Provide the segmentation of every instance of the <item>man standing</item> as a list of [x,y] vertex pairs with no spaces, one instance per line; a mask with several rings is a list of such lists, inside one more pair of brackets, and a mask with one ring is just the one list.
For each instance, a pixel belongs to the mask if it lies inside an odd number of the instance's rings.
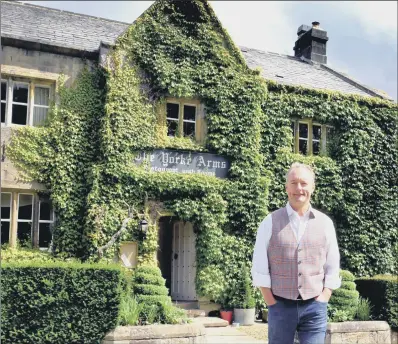
[[340,258],[334,226],[332,220],[324,214],[312,208],[310,202],[311,196],[315,188],[315,175],[310,166],[298,163],[293,163],[286,175],[286,191],[289,199],[286,207],[281,208],[268,215],[259,226],[254,251],[252,272],[253,284],[261,289],[265,302],[268,306],[269,344],[293,344],[296,330],[301,344],[317,344],[324,343],[327,324],[327,305],[333,289],[340,288],[341,280],[339,276],[340,264]]

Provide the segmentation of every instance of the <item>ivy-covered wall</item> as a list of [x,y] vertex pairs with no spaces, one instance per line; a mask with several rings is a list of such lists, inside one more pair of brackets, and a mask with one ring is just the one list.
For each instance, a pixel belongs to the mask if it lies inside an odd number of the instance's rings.
[[[109,55],[105,66],[98,66],[96,71],[84,71],[74,87],[60,89],[61,106],[54,109],[48,125],[42,128],[25,128],[16,132],[7,153],[18,167],[47,186],[56,208],[58,219],[54,234],[54,252],[60,255],[75,256],[85,259],[96,256],[96,249],[108,242],[127,215],[127,204],[146,214],[151,221],[147,238],[142,241],[136,230],[136,222],[130,221],[128,229],[120,239],[139,240],[140,261],[154,261],[157,245],[157,224],[145,200],[161,202],[163,207],[182,220],[192,222],[196,233],[197,265],[197,293],[217,300],[238,279],[243,265],[249,265],[258,224],[268,212],[285,204],[284,175],[292,161],[304,161],[314,166],[317,179],[314,206],[330,214],[336,223],[344,267],[359,275],[393,271],[393,248],[397,246],[396,161],[396,132],[397,105],[385,101],[277,85],[262,79],[258,72],[248,69],[239,51],[224,30],[206,1],[181,1],[159,0],[125,32]],[[165,173],[153,173],[132,163],[135,152],[155,148],[175,148],[194,151],[206,151],[226,156],[231,162],[229,178],[223,180],[208,176]],[[169,138],[160,109],[167,96],[199,99],[206,109],[207,135],[205,143],[201,145],[185,137]],[[329,156],[305,157],[291,153],[290,119],[294,118],[314,118],[335,128],[335,134],[329,148]],[[113,256],[111,248],[106,254]]]

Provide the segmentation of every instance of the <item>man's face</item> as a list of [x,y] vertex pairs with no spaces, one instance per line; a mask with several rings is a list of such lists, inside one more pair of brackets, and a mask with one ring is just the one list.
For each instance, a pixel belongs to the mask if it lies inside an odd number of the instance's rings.
[[310,171],[305,168],[295,168],[289,173],[288,178],[286,185],[286,190],[288,197],[289,202],[293,208],[300,208],[308,204],[309,204],[311,196],[313,192],[315,187],[312,175]]

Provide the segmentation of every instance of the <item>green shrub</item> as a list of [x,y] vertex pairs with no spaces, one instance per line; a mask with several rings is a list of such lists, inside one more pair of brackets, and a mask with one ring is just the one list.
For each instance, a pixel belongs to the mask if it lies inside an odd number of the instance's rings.
[[232,291],[233,296],[231,298],[231,302],[234,308],[242,309],[246,309],[255,308],[256,304],[256,301],[254,297],[254,293],[249,274],[247,267],[243,267],[240,277],[236,282]]
[[340,275],[342,279],[342,283],[340,289],[334,290],[329,302],[328,309],[329,316],[329,320],[335,322],[353,320],[357,313],[358,307],[359,294],[356,290],[355,279],[354,275],[350,272],[345,270],[341,270]]
[[138,325],[139,317],[142,310],[142,307],[132,295],[131,293],[124,293],[121,300],[118,325],[124,326],[131,325],[131,326]]
[[21,262],[17,263],[2,263],[1,295],[2,311],[1,342],[5,344],[27,343],[44,344],[86,343],[97,344],[108,331],[116,327],[118,319],[119,307],[121,299],[121,287],[123,275],[119,267],[108,265],[49,262]]
[[367,277],[356,279],[357,289],[362,297],[369,299],[372,306],[371,314],[373,319],[378,320],[385,320],[393,327],[398,327],[398,276],[386,275],[378,275],[371,278]]
[[371,319],[371,311],[372,307],[368,299],[365,299],[360,297],[359,299],[357,311],[356,316],[357,319],[361,321],[367,321]]
[[165,286],[165,280],[163,279],[159,268],[150,266],[140,266],[135,271],[133,279],[133,292],[137,301],[140,306],[139,322],[142,324],[163,323],[170,324],[180,323],[186,320],[185,311],[179,309],[172,304],[171,299],[168,295],[168,290]]

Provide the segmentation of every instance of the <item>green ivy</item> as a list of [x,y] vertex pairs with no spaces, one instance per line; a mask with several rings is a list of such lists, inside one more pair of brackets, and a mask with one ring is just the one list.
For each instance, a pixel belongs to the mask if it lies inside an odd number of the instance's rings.
[[[383,100],[281,85],[264,81],[257,72],[248,68],[240,52],[221,25],[207,1],[196,0],[188,2],[160,0],[150,7],[118,40],[115,47],[109,52],[105,65],[84,71],[71,88],[60,87],[60,103],[53,111],[48,125],[41,128],[25,128],[16,132],[6,153],[22,171],[44,183],[50,191],[57,213],[54,243],[55,253],[87,259],[94,257],[97,248],[107,243],[127,215],[128,205],[149,216],[150,210],[145,200],[160,202],[180,220],[193,222],[196,238],[197,269],[196,286],[198,294],[216,300],[223,299],[226,289],[240,275],[242,267],[249,266],[258,225],[267,213],[285,204],[284,178],[287,169],[294,160],[304,162],[314,166],[317,182],[313,202],[315,207],[329,214],[335,222],[344,267],[359,275],[393,271],[393,248],[397,241],[396,165],[397,105]],[[137,167],[132,160],[138,151],[149,151],[156,148],[182,149],[188,151],[206,151],[227,157],[232,162],[228,178],[223,180],[208,176],[150,172],[147,167]],[[207,135],[204,145],[186,137],[169,138],[159,109],[168,97],[196,97],[206,109]],[[328,145],[328,156],[305,157],[291,152],[292,135],[290,129],[290,118],[311,118],[334,127],[334,135]],[[156,256],[157,244],[157,222],[151,218],[146,239],[139,237],[136,228],[138,217],[130,221],[126,232],[106,254],[110,259],[122,239],[139,241],[139,262],[153,262]]]

